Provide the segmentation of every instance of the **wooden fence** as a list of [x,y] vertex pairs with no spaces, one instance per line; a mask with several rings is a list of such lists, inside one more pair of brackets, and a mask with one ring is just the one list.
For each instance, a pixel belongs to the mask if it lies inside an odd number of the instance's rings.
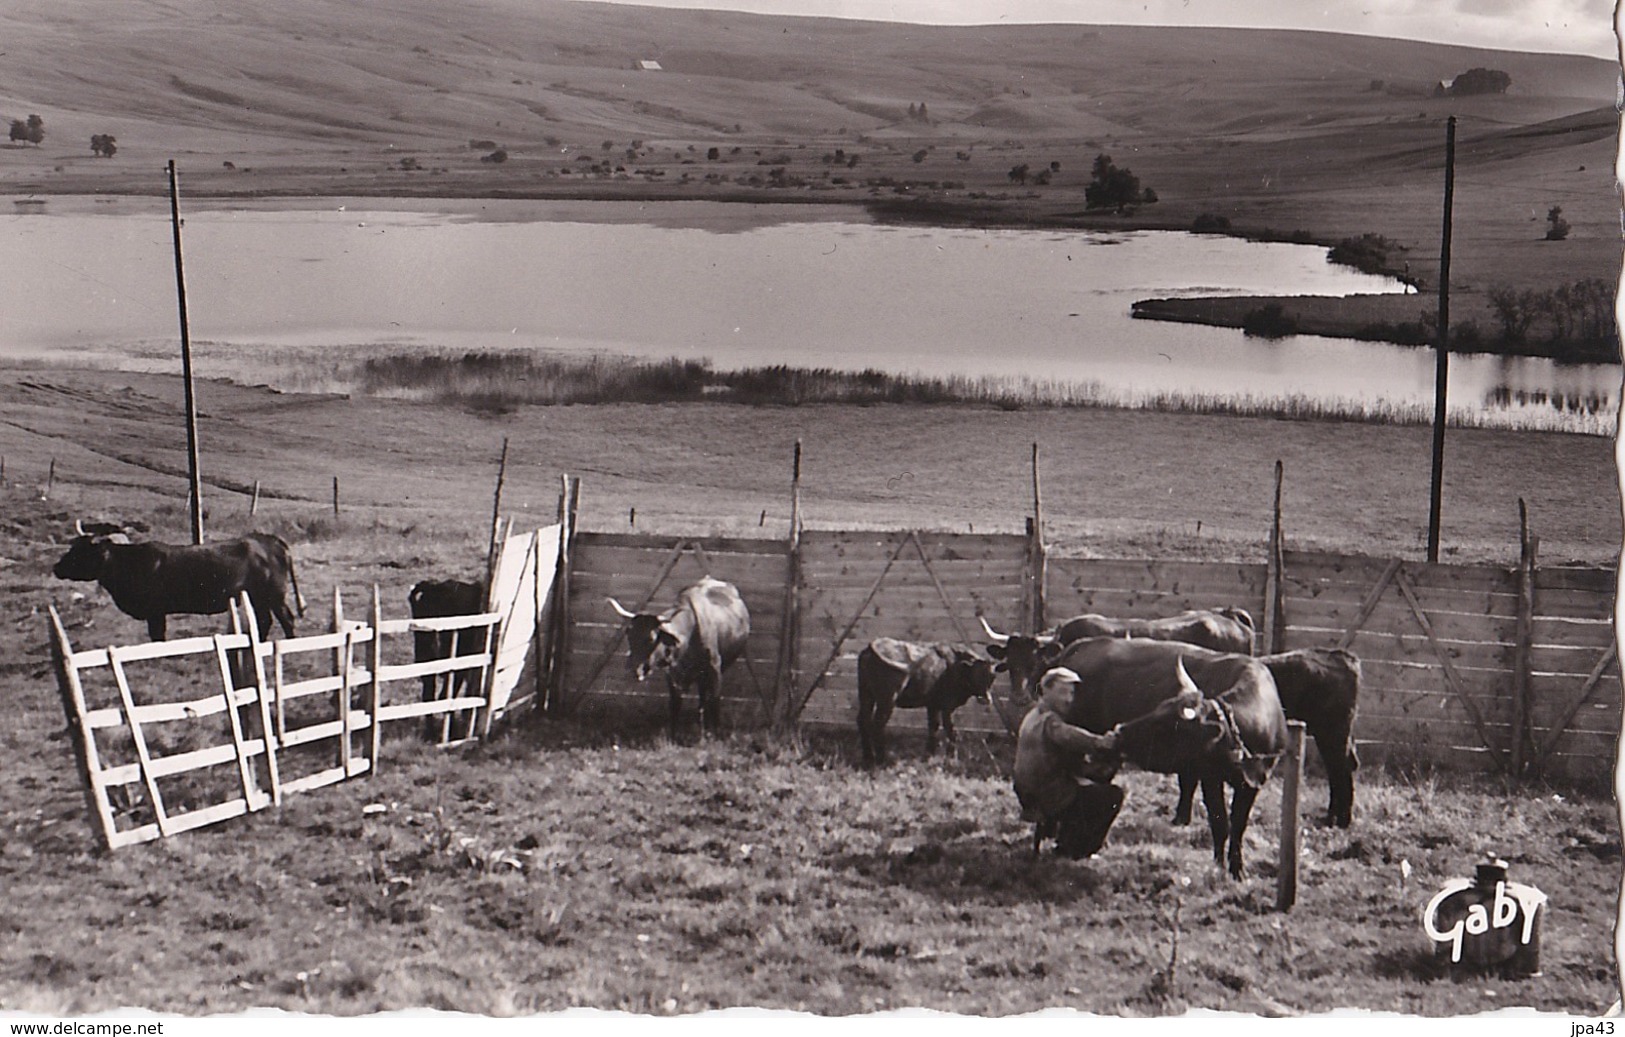
[[[375,771],[384,723],[438,715],[460,719],[465,738],[487,727],[493,656],[489,651],[423,663],[390,661],[410,654],[412,632],[481,630],[485,645],[495,644],[502,612],[433,620],[384,620],[375,588],[369,623],[344,621],[336,593],[333,628],[329,633],[261,642],[250,614],[240,632],[89,650],[75,650],[54,607],[51,611],[53,656],[71,740],[98,841],[107,849],[169,836],[279,804],[284,797]],[[472,674],[474,690],[422,702],[421,680],[462,673]],[[405,694],[389,688],[407,681]]]
[[[796,542],[580,534],[573,549],[568,659],[572,694],[663,718],[665,686],[638,688],[624,675],[624,630],[603,599],[614,593],[629,607],[669,601],[683,585],[706,573],[736,583],[752,610],[751,674],[737,668],[724,680],[735,726],[785,722],[852,728],[856,711],[855,654],[873,637],[982,642],[979,614],[1000,629],[1029,629],[1038,616],[1061,620],[1083,612],[1150,618],[1192,608],[1245,607],[1262,620],[1259,652],[1318,646],[1346,646],[1361,658],[1365,678],[1355,735],[1363,758],[1371,763],[1427,760],[1442,766],[1599,782],[1611,774],[1620,721],[1619,669],[1612,624],[1614,571],[1535,565],[1531,544],[1518,568],[1440,564],[1281,550],[1260,564],[1047,557],[1035,536],[803,531]],[[961,732],[1004,734],[1027,707],[1000,681],[994,710],[973,702],[955,715]],[[924,711],[902,710],[892,716],[894,731],[923,731]]]

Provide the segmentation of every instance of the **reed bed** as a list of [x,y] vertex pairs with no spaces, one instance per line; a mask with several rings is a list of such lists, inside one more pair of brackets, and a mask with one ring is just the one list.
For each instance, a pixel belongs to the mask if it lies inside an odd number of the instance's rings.
[[[200,374],[250,384],[266,384],[283,391],[349,394],[453,404],[500,415],[526,405],[585,405],[616,402],[670,403],[723,402],[745,405],[880,404],[977,405],[1002,409],[1099,408],[1396,425],[1428,425],[1434,418],[1431,404],[1406,404],[1356,398],[1320,399],[1301,394],[1228,394],[1172,391],[1139,392],[1114,389],[1099,382],[1022,376],[930,376],[780,365],[720,370],[706,360],[672,358],[649,360],[616,354],[541,353],[529,350],[452,351],[390,342],[358,347],[243,346],[203,343],[195,353]],[[1617,406],[1606,397],[1530,399],[1507,397],[1489,400],[1484,408],[1451,407],[1447,420],[1452,427],[1551,431],[1611,437],[1616,429]]]

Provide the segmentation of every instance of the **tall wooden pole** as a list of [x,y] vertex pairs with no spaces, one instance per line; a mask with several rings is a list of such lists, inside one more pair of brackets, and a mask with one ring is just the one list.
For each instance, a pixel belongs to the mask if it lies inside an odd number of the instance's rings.
[[1283,475],[1283,462],[1277,459],[1274,469],[1275,484],[1272,523],[1268,547],[1264,609],[1262,653],[1270,655],[1279,652],[1284,641],[1281,629],[1282,619],[1284,551],[1282,540],[1281,506]]
[[782,704],[778,722],[788,725],[792,719],[793,678],[796,659],[796,640],[799,636],[797,608],[798,595],[801,519],[800,515],[802,443],[798,438],[794,446],[791,489],[790,520],[787,543],[785,592],[781,616],[780,648],[775,670],[774,699]]
[[1033,530],[1032,547],[1034,554],[1032,570],[1034,580],[1031,617],[1033,628],[1030,634],[1044,630],[1046,624],[1045,607],[1047,572],[1047,561],[1042,514],[1039,444],[1034,441],[1032,449]]
[[189,324],[182,249],[181,222],[179,213],[177,169],[173,159],[167,165],[171,208],[174,259],[180,327],[189,469],[191,531],[194,544],[202,544],[203,536],[199,457],[195,399],[189,333]]
[[1447,130],[1443,219],[1440,260],[1438,318],[1438,341],[1436,349],[1435,410],[1432,451],[1432,469],[1427,554],[1428,563],[1437,563],[1439,550],[1445,426],[1447,406],[1449,322],[1449,299],[1456,119],[1452,116],[1447,119]]
[[488,592],[494,577],[493,571],[497,555],[501,503],[509,441],[507,437],[504,436],[499,463],[499,469],[495,486],[491,524],[488,540],[488,552],[486,573]]

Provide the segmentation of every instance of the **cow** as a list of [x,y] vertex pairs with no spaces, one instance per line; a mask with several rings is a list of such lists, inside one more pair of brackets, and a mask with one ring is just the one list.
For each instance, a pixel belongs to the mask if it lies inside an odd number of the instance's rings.
[[886,763],[885,728],[894,708],[926,708],[928,721],[927,756],[935,751],[939,723],[950,746],[957,741],[951,713],[975,697],[992,705],[990,689],[995,679],[994,662],[977,648],[960,643],[918,643],[882,637],[871,641],[858,655],[858,733],[865,766]]
[[[1359,763],[1352,735],[1361,676],[1360,661],[1352,652],[1337,648],[1307,648],[1258,657],[1273,675],[1286,719],[1304,722],[1307,736],[1312,737],[1327,774],[1330,794],[1326,824],[1346,828],[1351,824],[1355,773]],[[1193,778],[1180,775],[1180,796],[1173,823],[1189,824],[1196,782]]]
[[[408,594],[408,605],[413,619],[444,618],[479,614],[485,611],[487,591],[485,582],[454,579],[418,581]],[[419,663],[482,653],[487,649],[488,632],[485,628],[451,631],[413,631],[414,661]],[[481,692],[472,686],[476,678],[476,670],[454,671],[447,689],[452,698]],[[426,675],[421,678],[423,702],[436,701],[440,675]],[[424,736],[427,741],[438,741],[443,730],[443,717],[425,717]]]
[[696,686],[701,708],[702,733],[716,729],[720,719],[720,685],[724,670],[744,653],[750,629],[749,612],[735,585],[706,576],[682,591],[674,605],[658,613],[633,613],[612,597],[607,600],[617,614],[627,621],[628,666],[640,683],[657,669],[664,669],[669,693],[669,726],[675,737],[683,691]]
[[255,611],[260,638],[268,636],[273,617],[290,638],[295,632],[295,613],[304,616],[304,601],[300,595],[289,545],[275,534],[252,532],[239,539],[212,544],[176,546],[157,542],[130,543],[123,533],[109,533],[105,523],[88,532],[81,523],[68,549],[52,570],[57,579],[99,582],[122,612],[147,623],[150,639],[160,642],[166,638],[168,614],[222,614],[245,591]]
[[[1139,768],[1161,773],[1192,773],[1201,784],[1217,863],[1227,863],[1231,876],[1243,875],[1242,843],[1252,805],[1287,743],[1286,721],[1271,671],[1257,659],[1240,654],[1222,653],[1177,642],[1111,638],[1084,638],[1069,645],[1056,664],[1073,670],[1080,678],[1066,721],[1102,735],[1119,728],[1116,752]],[[1232,788],[1232,801],[1226,817],[1224,785]],[[1192,690],[1201,697],[1191,702]]]
[[1213,610],[1189,610],[1173,616],[1154,619],[1113,619],[1097,614],[1084,614],[1065,621],[1051,633],[1035,635],[1000,634],[981,617],[982,625],[992,643],[987,651],[1000,662],[999,669],[1010,674],[1012,690],[1028,694],[1035,678],[1055,665],[1068,644],[1086,637],[1135,637],[1191,644],[1219,652],[1252,655],[1255,627],[1251,614],[1240,608],[1227,607]]

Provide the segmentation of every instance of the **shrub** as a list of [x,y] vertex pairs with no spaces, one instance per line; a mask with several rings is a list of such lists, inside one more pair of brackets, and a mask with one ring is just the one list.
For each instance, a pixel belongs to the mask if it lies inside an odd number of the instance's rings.
[[1344,238],[1328,252],[1328,261],[1349,266],[1369,274],[1381,274],[1390,272],[1389,263],[1389,252],[1398,246],[1381,235],[1367,233],[1358,238]]
[[1292,336],[1298,333],[1298,325],[1295,318],[1285,313],[1283,307],[1277,303],[1270,303],[1249,311],[1243,316],[1242,329],[1247,336],[1271,339],[1278,339]]
[[1215,233],[1230,230],[1231,223],[1227,217],[1210,213],[1202,213],[1193,221],[1192,231],[1196,233]]

